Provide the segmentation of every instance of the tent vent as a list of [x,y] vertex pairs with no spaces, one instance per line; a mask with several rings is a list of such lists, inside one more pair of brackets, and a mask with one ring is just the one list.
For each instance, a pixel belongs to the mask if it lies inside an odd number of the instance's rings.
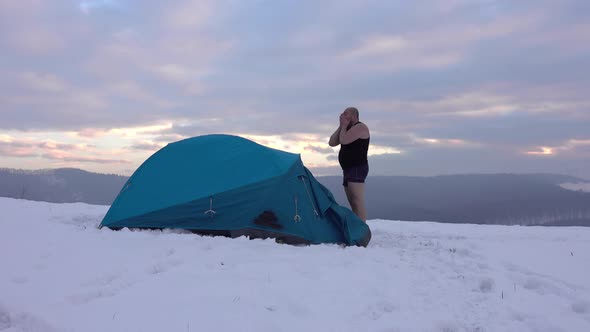
[[258,216],[254,221],[255,224],[262,226],[270,227],[276,229],[280,229],[284,227],[282,225],[278,223],[278,219],[275,214],[275,213],[271,211],[266,210]]

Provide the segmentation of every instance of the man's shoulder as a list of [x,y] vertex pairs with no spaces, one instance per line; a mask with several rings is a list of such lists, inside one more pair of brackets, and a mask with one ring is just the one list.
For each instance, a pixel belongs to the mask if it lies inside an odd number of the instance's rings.
[[356,123],[352,126],[355,127],[364,128],[368,128],[368,126],[363,122],[360,121]]
[[369,130],[368,126],[364,123],[363,122],[359,122],[358,125],[359,128],[363,130],[368,132]]

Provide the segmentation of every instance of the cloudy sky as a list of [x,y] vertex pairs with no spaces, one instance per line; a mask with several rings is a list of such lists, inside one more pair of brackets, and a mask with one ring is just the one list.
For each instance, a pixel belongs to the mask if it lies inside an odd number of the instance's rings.
[[134,0],[2,0],[0,6],[0,167],[29,169],[73,167],[104,173],[131,174],[144,160],[167,143],[193,136],[214,133],[239,134],[265,145],[301,154],[304,163],[317,175],[338,174],[337,149],[327,146],[328,137],[338,126],[338,116],[346,106],[357,106],[371,133],[370,163],[372,175],[429,175],[454,173],[555,172],[590,178],[590,0],[482,0],[350,1],[174,0],[170,1]]

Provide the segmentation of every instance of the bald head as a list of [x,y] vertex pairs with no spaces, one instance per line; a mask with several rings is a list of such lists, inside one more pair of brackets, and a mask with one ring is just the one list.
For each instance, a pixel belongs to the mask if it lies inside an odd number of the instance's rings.
[[359,119],[359,112],[357,108],[353,107],[349,107],[345,109],[345,112],[348,112],[351,117],[352,118],[356,121],[360,120]]

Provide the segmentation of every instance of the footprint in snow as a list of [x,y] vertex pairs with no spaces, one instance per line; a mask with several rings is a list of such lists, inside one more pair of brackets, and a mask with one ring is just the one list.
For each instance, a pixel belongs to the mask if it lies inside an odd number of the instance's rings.
[[147,268],[147,273],[156,275],[157,274],[163,273],[169,270],[169,269],[182,264],[182,261],[178,260],[168,260],[166,261],[158,262],[151,266]]
[[381,318],[382,316],[393,312],[397,310],[397,306],[393,303],[388,301],[380,301],[370,305],[369,306],[366,311],[366,314],[373,320],[377,320]]
[[434,330],[436,331],[443,332],[457,332],[460,330],[456,323],[455,324],[451,322],[443,322],[438,324],[438,328]]
[[52,332],[57,330],[40,319],[29,313],[11,313],[6,309],[0,305],[0,331],[35,331]]
[[122,276],[119,274],[109,274],[94,279],[88,282],[86,282],[80,285],[87,287],[88,286],[107,286],[112,283],[116,280],[120,278]]
[[11,319],[10,315],[7,310],[6,310],[1,307],[0,308],[0,331],[5,330],[11,327]]
[[38,271],[42,271],[47,269],[47,266],[46,265],[37,263],[33,265],[33,268]]
[[477,267],[481,270],[487,270],[491,269],[488,267],[490,266],[484,263],[477,263]]
[[116,295],[125,289],[131,287],[135,282],[128,280],[124,280],[117,277],[112,279],[105,277],[107,278],[102,278],[103,286],[100,286],[99,281],[87,284],[87,286],[91,286],[98,287],[82,293],[72,295],[67,297],[67,299],[70,303],[78,305],[79,304],[85,304],[93,301],[100,298],[111,297]]
[[28,282],[28,280],[27,278],[22,276],[17,276],[19,277],[13,277],[11,281],[16,284],[24,284]]
[[51,218],[55,221],[59,223],[75,227],[78,230],[93,229],[97,228],[100,223],[101,218],[95,215],[81,214],[83,215],[79,215],[69,218],[57,217]]
[[69,302],[76,305],[85,304],[101,298],[110,297],[114,296],[118,293],[118,289],[114,288],[101,288],[103,289],[98,289],[90,291],[85,293],[77,294],[67,297]]
[[573,311],[579,314],[583,314],[590,313],[590,302],[584,301],[577,301],[573,303],[572,303],[571,307]]
[[524,280],[523,285],[524,289],[535,292],[540,295],[551,294],[562,296],[570,296],[572,290],[570,286],[562,281],[558,281],[540,276],[542,277],[528,277]]
[[480,280],[478,289],[477,290],[483,293],[489,293],[493,291],[495,286],[495,283],[493,279],[489,278],[484,278]]
[[396,327],[391,327],[393,328],[387,328],[382,330],[378,330],[378,332],[399,332],[403,331],[401,329]]
[[433,331],[446,332],[460,332],[458,331],[464,332],[462,331],[469,332],[485,332],[484,328],[478,325],[472,326],[460,326],[459,324],[452,322],[442,322],[438,324],[438,329],[433,329]]

